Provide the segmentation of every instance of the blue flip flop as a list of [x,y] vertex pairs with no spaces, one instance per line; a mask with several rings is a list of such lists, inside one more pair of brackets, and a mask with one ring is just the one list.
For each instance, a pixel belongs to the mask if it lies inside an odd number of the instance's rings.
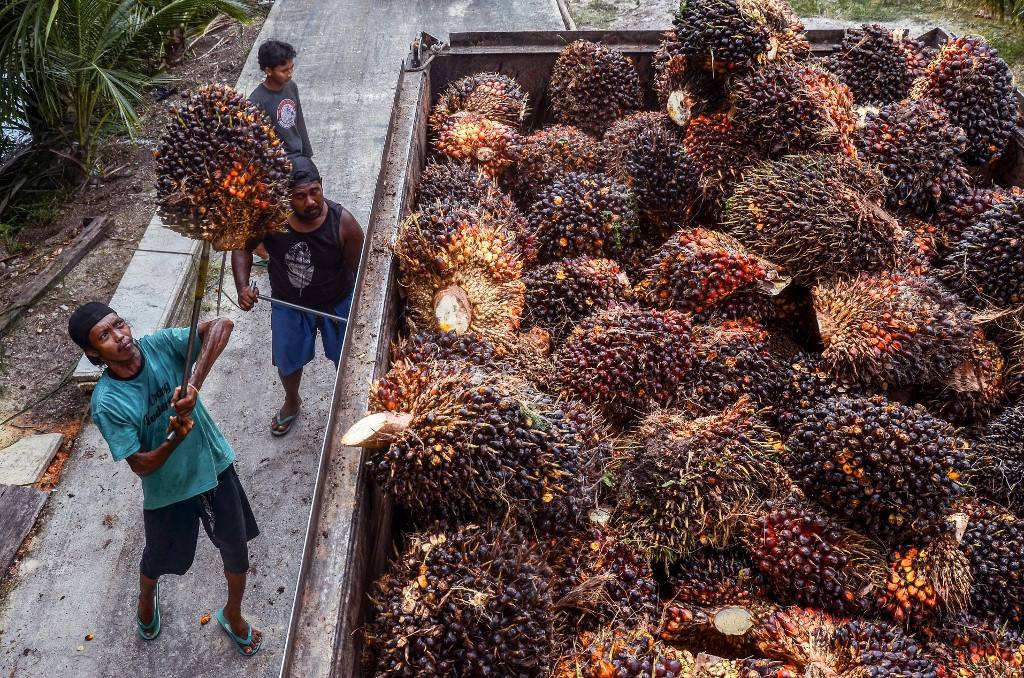
[[247,637],[243,638],[236,635],[232,630],[230,625],[224,616],[222,607],[217,613],[217,619],[219,624],[224,631],[231,639],[234,643],[240,654],[247,657],[251,657],[258,653],[262,645],[262,637],[259,643],[251,647],[253,640],[253,626],[249,624]]
[[149,624],[144,624],[136,615],[137,631],[141,638],[146,641],[151,641],[157,638],[160,633],[161,629],[160,600],[160,584],[158,580],[155,588],[154,595],[154,611],[153,618]]

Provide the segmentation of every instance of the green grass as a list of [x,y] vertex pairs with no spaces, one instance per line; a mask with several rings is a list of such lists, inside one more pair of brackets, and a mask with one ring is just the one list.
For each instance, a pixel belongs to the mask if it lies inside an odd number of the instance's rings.
[[618,14],[619,10],[615,4],[606,0],[594,0],[584,6],[576,8],[573,12],[574,17],[578,24],[588,26],[593,26],[599,29],[608,29]]
[[964,3],[942,0],[793,0],[792,5],[801,16],[822,16],[853,21],[869,22],[876,21],[897,21],[903,19],[913,19],[926,24],[946,28],[958,34],[978,34],[984,36],[1012,67],[1019,83],[1024,75],[1024,25],[1005,22],[991,15],[982,2]]

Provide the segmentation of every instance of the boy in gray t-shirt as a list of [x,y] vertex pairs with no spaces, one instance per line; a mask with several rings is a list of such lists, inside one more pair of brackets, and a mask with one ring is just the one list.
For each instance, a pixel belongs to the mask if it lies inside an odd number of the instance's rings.
[[292,80],[293,65],[296,51],[290,44],[275,40],[268,40],[261,45],[258,51],[258,62],[261,69],[265,74],[265,79],[248,97],[251,102],[267,113],[274,125],[276,133],[285,147],[289,158],[300,155],[311,158],[313,154],[303,117],[297,86]]

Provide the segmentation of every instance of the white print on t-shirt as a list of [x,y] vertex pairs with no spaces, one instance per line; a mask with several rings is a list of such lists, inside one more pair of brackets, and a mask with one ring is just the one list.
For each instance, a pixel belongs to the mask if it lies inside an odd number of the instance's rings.
[[295,125],[297,114],[297,107],[295,102],[289,98],[285,98],[280,101],[277,111],[277,124],[283,128],[289,128]]
[[293,245],[286,254],[284,260],[290,284],[297,289],[300,295],[304,289],[311,283],[314,272],[310,250],[306,242],[300,241]]

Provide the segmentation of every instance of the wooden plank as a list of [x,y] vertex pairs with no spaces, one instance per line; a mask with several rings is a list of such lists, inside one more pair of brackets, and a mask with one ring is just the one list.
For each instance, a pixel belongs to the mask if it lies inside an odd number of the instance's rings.
[[0,523],[0,579],[10,565],[25,538],[34,526],[36,518],[44,505],[49,493],[27,487],[0,485],[0,515],[3,519]]
[[23,312],[40,298],[59,280],[78,264],[81,260],[104,236],[109,226],[109,222],[105,216],[93,219],[51,263],[43,272],[39,273],[36,277],[15,299],[11,305],[0,311],[0,337],[20,317]]

